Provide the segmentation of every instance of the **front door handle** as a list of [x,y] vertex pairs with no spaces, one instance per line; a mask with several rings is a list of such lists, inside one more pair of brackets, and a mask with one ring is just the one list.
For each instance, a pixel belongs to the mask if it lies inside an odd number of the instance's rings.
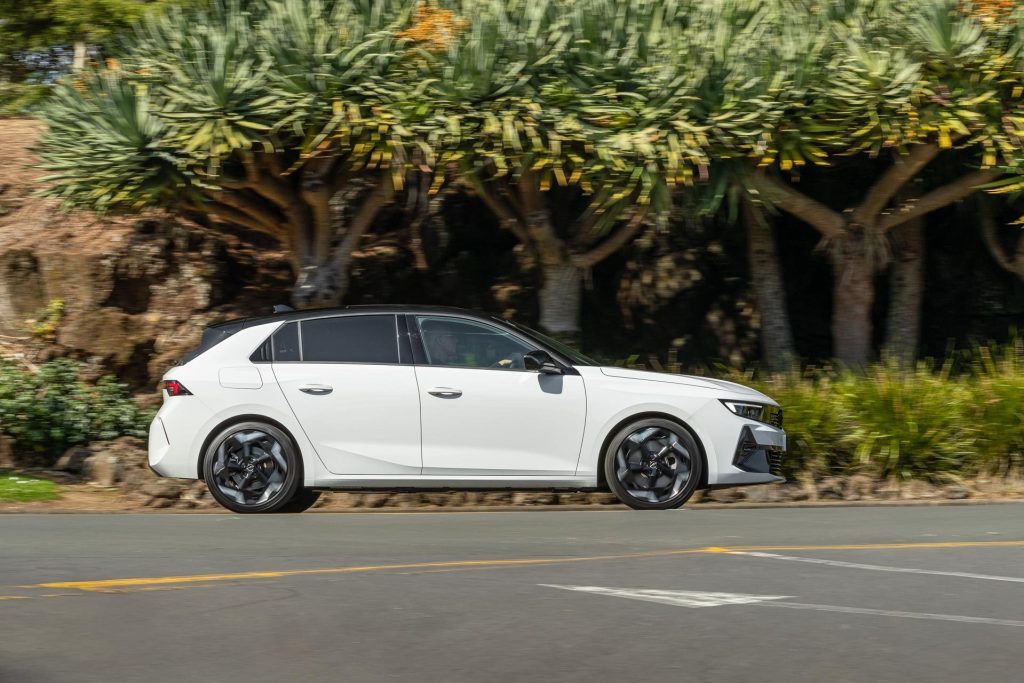
[[329,385],[317,384],[305,384],[298,387],[300,391],[311,395],[320,396],[332,393],[333,387]]
[[429,394],[437,397],[449,399],[461,397],[462,393],[462,390],[446,387],[438,387],[428,390]]

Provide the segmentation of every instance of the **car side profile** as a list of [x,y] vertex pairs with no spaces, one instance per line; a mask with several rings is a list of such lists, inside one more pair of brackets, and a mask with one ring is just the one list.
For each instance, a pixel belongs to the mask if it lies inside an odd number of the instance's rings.
[[164,376],[164,401],[149,431],[149,464],[161,476],[204,480],[218,503],[235,512],[294,512],[310,508],[323,490],[467,489],[611,490],[625,504],[636,509],[672,509],[685,503],[695,490],[777,482],[786,442],[781,410],[774,400],[745,386],[720,380],[603,366],[556,340],[522,326],[484,314],[454,308],[415,306],[354,306],[335,309],[278,312],[269,316],[230,321],[205,328],[200,346]]

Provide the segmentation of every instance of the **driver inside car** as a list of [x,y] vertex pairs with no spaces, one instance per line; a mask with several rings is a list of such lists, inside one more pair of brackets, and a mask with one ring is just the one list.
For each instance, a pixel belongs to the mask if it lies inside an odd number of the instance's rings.
[[433,331],[425,336],[425,341],[430,357],[430,361],[435,364],[444,365],[458,365],[460,360],[458,352],[458,342],[455,334],[450,331],[442,330]]

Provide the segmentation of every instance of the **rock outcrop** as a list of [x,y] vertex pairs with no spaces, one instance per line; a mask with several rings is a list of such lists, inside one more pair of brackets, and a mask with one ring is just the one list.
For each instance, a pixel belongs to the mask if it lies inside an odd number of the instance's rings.
[[[11,161],[0,169],[0,332],[7,345],[34,349],[34,361],[64,355],[84,360],[98,373],[111,371],[136,390],[151,386],[175,360],[197,343],[203,324],[232,315],[245,315],[282,297],[276,294],[288,279],[283,255],[272,247],[260,250],[230,234],[211,230],[181,218],[155,212],[138,216],[102,216],[82,211],[64,212],[57,200],[35,196],[43,176],[28,148],[42,126],[26,118],[0,121],[0,148]],[[29,320],[39,320],[55,301],[63,304],[49,329],[30,331]]]

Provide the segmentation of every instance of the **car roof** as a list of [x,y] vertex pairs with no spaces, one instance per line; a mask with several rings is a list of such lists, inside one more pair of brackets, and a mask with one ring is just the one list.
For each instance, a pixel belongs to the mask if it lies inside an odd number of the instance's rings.
[[394,314],[413,313],[430,314],[430,313],[455,315],[489,321],[504,322],[495,315],[473,310],[449,306],[427,305],[376,304],[372,305],[359,305],[283,311],[261,316],[237,318],[213,324],[208,328],[217,328],[227,326],[247,327],[260,324],[317,318],[334,315],[368,313],[390,313]]

